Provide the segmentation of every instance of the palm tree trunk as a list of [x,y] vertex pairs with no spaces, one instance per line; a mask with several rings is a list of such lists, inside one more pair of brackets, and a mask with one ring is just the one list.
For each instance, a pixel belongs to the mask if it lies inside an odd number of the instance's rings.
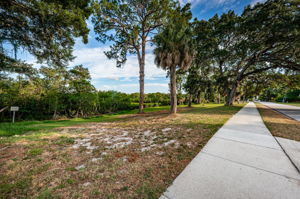
[[142,50],[141,54],[142,54],[139,60],[139,69],[140,67],[139,76],[140,91],[139,108],[139,113],[144,113],[144,79],[145,73],[144,75],[145,65],[145,43],[143,42],[142,46]]
[[171,93],[171,110],[170,110],[172,114],[176,114],[177,110],[177,103],[176,86],[176,67],[171,67],[170,70],[170,81],[171,89],[170,87]]

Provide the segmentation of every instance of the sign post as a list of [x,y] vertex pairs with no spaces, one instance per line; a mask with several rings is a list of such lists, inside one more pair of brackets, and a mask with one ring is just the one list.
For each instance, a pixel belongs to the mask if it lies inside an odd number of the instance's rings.
[[15,112],[18,111],[19,111],[19,107],[17,106],[11,106],[10,111],[14,112],[13,113],[12,123],[16,122],[15,121]]

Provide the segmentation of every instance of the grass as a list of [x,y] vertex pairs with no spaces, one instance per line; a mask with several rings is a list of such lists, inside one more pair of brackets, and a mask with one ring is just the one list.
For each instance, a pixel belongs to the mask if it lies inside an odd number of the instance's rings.
[[35,157],[42,154],[43,153],[43,149],[39,148],[32,148],[34,149],[30,149],[27,153],[29,156],[34,157]]
[[261,104],[256,104],[264,122],[272,134],[275,136],[281,137],[298,141],[300,141],[300,123],[297,121],[291,119],[278,112],[271,109]]
[[98,198],[102,199],[113,198],[149,198],[158,198],[222,125],[244,105],[229,107],[216,104],[207,104],[203,106],[196,105],[192,108],[180,108],[177,115],[169,115],[165,109],[169,107],[147,109],[148,113],[141,115],[123,113],[113,116],[108,116],[109,120],[94,121],[90,123],[83,122],[72,126],[67,126],[50,130],[43,129],[22,135],[7,137],[2,137],[0,144],[0,198]]
[[[0,136],[6,136],[21,135],[25,133],[32,132],[34,132],[44,130],[50,130],[54,128],[69,126],[85,123],[92,122],[110,122],[118,120],[118,116],[126,114],[133,114],[137,113],[137,110],[132,110],[128,111],[122,111],[117,113],[111,114],[106,114],[98,116],[91,117],[85,118],[78,118],[63,120],[55,120],[33,121],[27,121],[17,122],[13,124],[11,123],[0,123]],[[145,108],[145,112],[152,112],[157,111],[166,110],[170,107],[166,106],[162,106],[160,107],[153,107]]]
[[296,106],[300,107],[300,102],[296,102],[286,103],[281,102],[277,102],[275,103],[283,104]]

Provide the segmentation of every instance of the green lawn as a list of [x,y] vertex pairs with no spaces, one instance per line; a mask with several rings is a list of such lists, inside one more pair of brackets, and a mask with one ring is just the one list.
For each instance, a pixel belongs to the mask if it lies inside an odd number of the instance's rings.
[[[123,111],[113,114],[105,114],[98,116],[91,117],[85,118],[78,118],[62,120],[55,120],[33,121],[29,121],[17,122],[13,124],[11,123],[0,123],[0,136],[7,136],[20,135],[29,132],[31,132],[43,130],[47,130],[59,127],[70,126],[83,123],[92,122],[106,122],[115,121],[119,119],[118,116],[126,114],[134,114],[138,112],[137,110],[131,110],[129,111]],[[162,106],[160,107],[153,107],[145,108],[145,112],[149,112],[165,110],[169,109],[169,107],[167,106]]]
[[293,103],[286,103],[278,102],[276,103],[282,104],[291,105],[300,107],[300,103],[295,102]]

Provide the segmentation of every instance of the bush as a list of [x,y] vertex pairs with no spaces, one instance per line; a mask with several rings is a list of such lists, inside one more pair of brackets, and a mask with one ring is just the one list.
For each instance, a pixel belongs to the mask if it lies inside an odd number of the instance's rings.
[[130,97],[128,94],[115,91],[99,91],[98,94],[98,111],[101,113],[111,113],[124,110],[129,110],[134,109],[132,108],[136,106],[132,106],[131,103]]

